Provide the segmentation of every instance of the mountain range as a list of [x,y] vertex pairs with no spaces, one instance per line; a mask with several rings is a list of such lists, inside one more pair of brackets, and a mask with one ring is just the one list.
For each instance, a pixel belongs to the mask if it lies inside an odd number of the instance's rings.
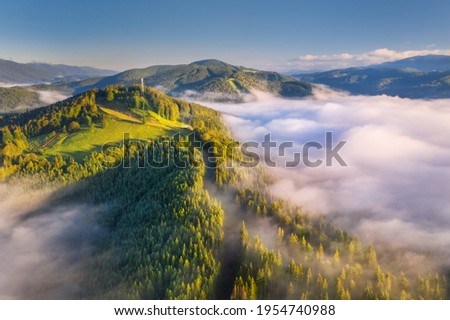
[[51,82],[64,80],[66,81],[83,79],[96,76],[108,76],[116,73],[116,71],[99,69],[90,67],[84,67],[72,66],[61,64],[35,63],[20,63],[8,60],[0,59],[0,83],[13,84],[33,84],[45,82]]
[[142,77],[145,85],[153,87],[172,96],[179,97],[184,96],[205,101],[229,101],[238,102],[243,101],[245,96],[255,90],[273,93],[285,97],[303,97],[311,94],[312,88],[310,84],[275,72],[262,71],[241,66],[236,66],[214,59],[208,59],[180,65],[158,65],[140,69],[132,69],[107,77],[86,80],[62,85],[74,90],[75,94],[94,88],[104,88],[109,85],[121,84],[128,86],[139,83]]
[[142,78],[147,86],[154,87],[167,94],[176,97],[183,97],[203,101],[242,102],[256,90],[267,92],[286,97],[302,97],[310,95],[313,87],[308,83],[274,72],[264,71],[233,65],[214,59],[208,59],[180,65],[158,65],[140,69],[133,69],[111,75],[113,71],[103,70],[87,67],[75,67],[62,65],[40,64],[20,64],[10,61],[0,60],[0,82],[33,83],[33,85],[12,88],[4,87],[0,92],[0,111],[7,112],[22,108],[30,108],[45,105],[39,98],[37,92],[47,91],[53,94],[74,95],[85,92],[94,88],[102,89],[112,85],[123,85],[128,87],[134,84],[140,84]]
[[408,98],[434,99],[439,98],[450,98],[450,56],[442,55],[429,55],[425,56],[418,56],[396,61],[363,67],[358,67],[320,72],[309,74],[297,74],[292,76],[297,79],[317,84],[323,84],[339,90],[343,90],[352,94],[373,95],[379,95],[383,94]]
[[96,88],[100,89],[119,84],[128,87],[134,84],[139,84],[142,77],[145,85],[153,87],[171,96],[187,98],[193,100],[215,102],[242,102],[256,90],[290,98],[297,98],[311,95],[314,84],[323,84],[335,89],[347,91],[351,94],[374,95],[385,95],[425,99],[450,98],[450,56],[440,55],[427,55],[374,65],[287,76],[276,72],[258,70],[241,66],[237,66],[213,59],[196,61],[189,64],[171,65],[157,65],[139,69],[132,69],[117,73],[113,71],[93,68],[39,63],[22,64],[6,60],[0,60],[0,82],[8,85],[29,83],[33,85],[13,88],[1,88],[0,93],[0,112],[6,112],[45,105],[38,93],[45,91],[50,94],[75,95]]
[[423,56],[416,56],[400,60],[373,65],[373,67],[378,68],[384,68],[407,69],[411,69],[419,71],[429,72],[434,71],[443,71],[450,70],[450,56],[444,55],[427,55]]

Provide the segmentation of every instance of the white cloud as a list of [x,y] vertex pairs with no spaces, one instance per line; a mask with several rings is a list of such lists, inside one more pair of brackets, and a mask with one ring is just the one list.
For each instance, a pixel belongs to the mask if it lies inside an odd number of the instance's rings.
[[0,183],[0,299],[56,299],[74,297],[78,294],[80,279],[85,263],[89,263],[93,248],[91,240],[101,233],[94,221],[97,208],[84,205],[73,205],[69,206],[55,205],[52,190],[43,189],[39,190],[31,190],[15,183],[8,184]]
[[29,86],[32,84],[24,84],[26,83],[20,84],[14,83],[0,82],[0,87],[7,88],[15,87],[16,86]]
[[39,90],[41,91],[36,91],[38,92],[40,101],[41,101],[45,104],[52,104],[63,100],[68,98],[68,95],[64,94],[60,92],[54,91],[49,91]]
[[434,49],[434,44],[430,44],[426,50],[419,50],[397,51],[386,48],[381,48],[371,51],[359,54],[344,53],[331,55],[317,55],[309,54],[297,57],[291,60],[284,66],[280,69],[289,70],[325,70],[351,67],[358,66],[364,66],[403,59],[411,57],[431,54],[444,55],[450,55],[450,50]]
[[450,119],[449,100],[415,100],[384,96],[349,96],[329,90],[320,90],[311,98],[296,100],[268,97],[243,104],[211,104],[214,108],[228,113],[225,118],[234,133],[241,141],[249,139],[261,142],[266,133],[270,132],[275,141],[293,141],[297,147],[311,140],[324,142],[325,131],[332,131],[335,139],[348,141],[339,153],[349,166],[345,167],[338,166],[311,168],[303,166],[289,169],[281,167],[271,169],[277,180],[272,189],[273,194],[288,198],[310,210],[332,216],[345,227],[370,240],[384,240],[400,246],[418,250],[432,249],[442,254],[441,262],[450,263],[450,139]]

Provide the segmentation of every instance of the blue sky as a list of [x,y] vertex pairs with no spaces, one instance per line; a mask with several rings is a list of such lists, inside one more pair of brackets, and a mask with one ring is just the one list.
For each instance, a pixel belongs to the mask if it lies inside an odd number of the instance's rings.
[[[450,0],[406,1],[365,0],[255,1],[236,0],[220,1],[118,1],[114,0],[102,1],[44,1],[0,0],[0,58],[11,59],[21,62],[40,61],[81,65],[89,65],[120,70],[157,64],[185,63],[206,58],[216,58],[235,64],[278,70],[320,68],[330,65],[343,66],[355,64],[366,64],[374,59],[385,60],[401,57],[403,52],[418,53],[425,52],[446,53],[450,46]],[[382,48],[390,49],[386,51],[373,51]]]

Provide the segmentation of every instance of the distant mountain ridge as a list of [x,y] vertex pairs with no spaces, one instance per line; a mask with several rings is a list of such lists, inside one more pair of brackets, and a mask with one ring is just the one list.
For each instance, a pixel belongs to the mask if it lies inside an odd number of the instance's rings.
[[158,65],[140,69],[133,69],[107,76],[97,75],[103,73],[110,74],[109,70],[102,70],[86,67],[76,67],[61,65],[37,64],[20,64],[5,60],[0,60],[0,82],[19,83],[35,83],[29,86],[6,88],[0,88],[0,112],[10,112],[18,108],[27,109],[42,105],[37,92],[42,91],[69,96],[82,93],[94,88],[102,89],[110,85],[122,84],[128,87],[134,84],[139,84],[143,77],[145,85],[153,87],[172,96],[189,98],[193,100],[210,101],[243,102],[248,95],[254,90],[267,92],[286,97],[302,97],[310,95],[313,87],[308,83],[274,72],[263,71],[229,64],[218,60],[210,59],[179,65]]
[[375,95],[387,94],[386,95],[417,99],[429,99],[450,98],[450,56],[440,55],[430,55],[426,56],[418,56],[391,62],[368,66],[333,70],[309,74],[297,74],[292,76],[297,79],[317,84],[324,84],[336,89],[347,91],[352,94]]
[[258,90],[275,94],[285,97],[303,97],[311,94],[312,86],[308,83],[274,72],[262,71],[241,66],[236,66],[214,59],[208,59],[180,65],[158,65],[140,69],[132,69],[107,77],[101,78],[88,84],[84,81],[66,85],[74,89],[75,94],[94,88],[103,88],[109,85],[121,84],[128,86],[139,83],[142,77],[146,86],[154,87],[172,96],[178,97],[187,95],[193,98],[201,98],[201,100],[220,101],[242,101],[245,95],[254,90]]
[[412,69],[420,71],[446,71],[450,70],[450,56],[444,55],[427,55],[423,56],[416,56],[400,60],[373,65],[372,67],[377,68],[384,68],[407,69]]
[[99,69],[95,68],[82,66],[83,67],[60,64],[36,63],[20,63],[8,60],[0,59],[0,82],[15,84],[32,84],[46,82],[52,82],[60,80],[75,80],[88,78],[96,76],[108,76],[117,73],[116,71]]

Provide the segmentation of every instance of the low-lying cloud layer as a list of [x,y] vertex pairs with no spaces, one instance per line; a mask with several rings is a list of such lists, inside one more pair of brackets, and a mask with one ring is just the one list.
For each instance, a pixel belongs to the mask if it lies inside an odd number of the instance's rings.
[[450,263],[450,138],[450,100],[414,100],[383,96],[350,96],[322,88],[316,91],[313,98],[302,100],[287,100],[260,93],[258,101],[241,104],[212,104],[211,106],[225,113],[225,118],[236,138],[242,141],[249,140],[263,141],[263,136],[270,131],[275,141],[293,141],[297,151],[305,143],[312,140],[324,143],[326,131],[332,131],[335,139],[348,141],[339,153],[349,166],[343,167],[334,162],[332,167],[321,166],[316,168],[301,166],[289,169],[280,167],[272,169],[278,179],[272,188],[273,193],[286,197],[312,211],[326,214],[368,241],[381,241],[400,247],[423,251],[432,250],[443,254],[441,263]]
[[[6,84],[0,82],[0,88],[6,88],[6,90],[11,90],[10,96],[14,97],[13,98],[6,96],[5,100],[3,100],[3,95],[0,101],[0,112],[21,112],[32,109],[51,104],[67,99],[69,96],[68,94],[63,92],[52,90],[37,90],[29,85],[25,84]],[[35,94],[30,97],[22,97],[25,90]],[[16,92],[15,88],[22,87],[24,90],[20,90]]]
[[25,189],[19,186],[0,184],[0,299],[50,299],[73,298],[79,294],[79,285],[82,278],[84,266],[89,263],[93,248],[92,240],[99,235],[99,231],[94,221],[95,208],[82,205],[70,206],[60,206],[53,204],[51,191],[34,191]]
[[39,99],[42,103],[46,105],[48,104],[52,104],[65,99],[68,98],[68,95],[62,93],[57,91],[48,91],[41,90],[37,91],[39,95]]
[[12,83],[0,82],[0,87],[7,88],[9,88],[19,86],[29,86],[33,84],[20,84]]

